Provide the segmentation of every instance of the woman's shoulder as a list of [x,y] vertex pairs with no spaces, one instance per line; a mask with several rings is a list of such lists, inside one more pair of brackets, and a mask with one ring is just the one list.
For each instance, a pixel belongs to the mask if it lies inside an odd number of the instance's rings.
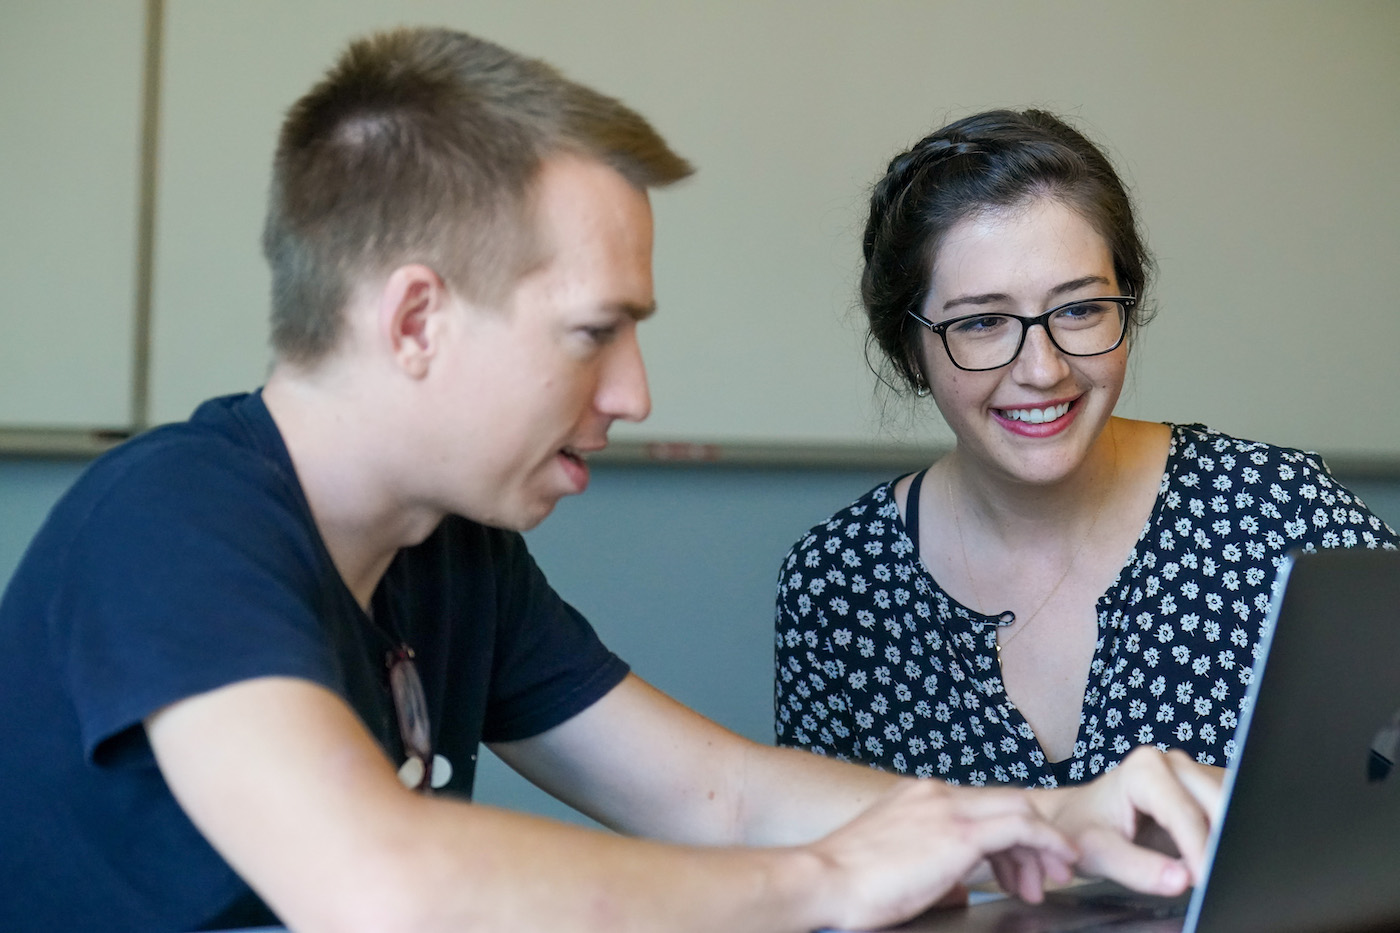
[[[1360,498],[1333,474],[1317,452],[1234,437],[1199,424],[1171,425],[1173,434],[1166,488],[1189,492],[1194,499],[1229,500],[1248,505],[1257,500],[1271,502],[1272,510],[1296,512],[1303,504],[1309,509],[1343,507],[1350,509],[1351,522],[1381,530],[1383,523],[1372,515]],[[1394,538],[1393,531],[1383,529],[1388,538]]]
[[1182,467],[1213,472],[1240,473],[1251,483],[1264,480],[1292,482],[1306,477],[1315,480],[1325,479],[1329,483],[1335,482],[1321,456],[1316,452],[1237,437],[1199,423],[1168,424],[1172,436],[1169,462],[1177,473]]
[[903,530],[894,494],[894,486],[900,477],[896,477],[877,485],[823,521],[814,525],[793,544],[783,562],[784,572],[802,562],[802,555],[815,552],[834,553],[842,548],[842,543],[863,537],[903,536]]
[[1236,523],[1241,534],[1251,535],[1268,524],[1284,535],[1278,540],[1307,549],[1358,546],[1395,548],[1400,541],[1393,530],[1367,507],[1360,497],[1332,474],[1317,452],[1237,438],[1198,424],[1173,425],[1173,440],[1166,485],[1168,499],[1197,514],[1235,512],[1250,515]]

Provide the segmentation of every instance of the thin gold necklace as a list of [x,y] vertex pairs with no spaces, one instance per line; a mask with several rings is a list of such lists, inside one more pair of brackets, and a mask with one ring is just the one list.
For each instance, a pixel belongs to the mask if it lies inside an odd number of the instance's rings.
[[[1003,650],[1035,621],[1041,611],[1055,595],[1068,577],[1099,521],[1107,495],[1100,498],[1091,522],[1059,578],[1049,592],[1040,602],[1016,631],[1012,633],[1003,641],[1000,637],[1001,626],[1015,623],[1015,612],[1000,613],[995,648],[999,667]],[[971,572],[963,533],[949,475],[945,475],[945,488],[959,541],[960,551],[966,577],[973,596],[980,607],[984,605]],[[1113,442],[1113,455],[1110,476],[1116,475],[1118,456],[1116,437],[1110,429],[1110,435]]]

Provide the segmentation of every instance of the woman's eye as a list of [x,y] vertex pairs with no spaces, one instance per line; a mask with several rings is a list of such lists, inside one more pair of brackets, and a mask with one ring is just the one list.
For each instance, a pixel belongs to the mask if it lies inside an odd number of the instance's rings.
[[1094,322],[1109,312],[1110,303],[1087,301],[1067,306],[1056,313],[1056,317],[1066,324],[1081,324]]
[[952,329],[957,333],[972,336],[992,333],[1001,328],[1005,327],[1007,323],[1007,317],[999,315],[984,315],[970,318],[957,323]]

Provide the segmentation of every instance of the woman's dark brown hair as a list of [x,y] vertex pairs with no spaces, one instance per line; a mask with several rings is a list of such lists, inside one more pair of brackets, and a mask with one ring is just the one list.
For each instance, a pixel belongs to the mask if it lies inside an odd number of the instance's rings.
[[869,323],[867,360],[878,345],[899,383],[917,390],[924,382],[917,363],[918,342],[906,310],[920,310],[926,298],[936,254],[948,232],[963,219],[990,210],[1013,208],[1041,198],[1055,198],[1076,210],[1103,236],[1109,246],[1119,286],[1139,300],[1131,310],[1128,325],[1130,336],[1151,317],[1142,308],[1153,264],[1137,227],[1129,193],[1102,151],[1077,130],[1052,114],[1037,110],[995,110],[969,116],[935,131],[890,161],[886,174],[874,187],[863,243],[864,263],[860,292]]

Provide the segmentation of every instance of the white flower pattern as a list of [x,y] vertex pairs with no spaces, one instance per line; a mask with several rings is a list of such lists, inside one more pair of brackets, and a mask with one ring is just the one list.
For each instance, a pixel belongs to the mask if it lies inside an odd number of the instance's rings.
[[1234,753],[1234,731],[1264,630],[1277,567],[1288,550],[1344,547],[1397,548],[1397,535],[1330,475],[1316,454],[1236,439],[1197,425],[1172,425],[1171,450],[1152,515],[1114,583],[1098,602],[1099,629],[1072,759],[1052,769],[1029,726],[1006,695],[995,659],[996,620],[968,610],[945,593],[916,557],[892,496],[893,481],[883,484],[812,530],[790,550],[780,569],[776,616],[775,729],[778,742],[890,770],[962,784],[1008,783],[1045,786],[1085,781],[1116,765],[1135,744],[1182,748],[1202,763],[1225,765]]

